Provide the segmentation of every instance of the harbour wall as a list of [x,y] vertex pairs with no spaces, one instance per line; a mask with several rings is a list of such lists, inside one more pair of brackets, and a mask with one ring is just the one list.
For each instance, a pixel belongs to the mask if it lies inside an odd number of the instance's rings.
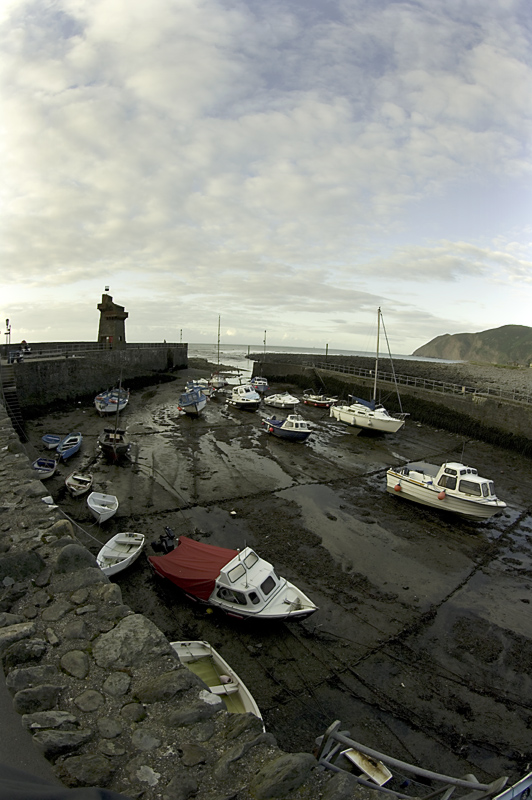
[[[8,369],[12,370],[21,409],[37,409],[48,406],[58,401],[70,402],[84,396],[93,395],[117,385],[120,379],[125,387],[143,379],[155,380],[158,373],[187,368],[188,361],[188,344],[128,344],[125,349],[116,350],[99,348],[87,349],[87,343],[47,343],[42,345],[32,345],[31,355],[18,362],[9,365]],[[7,367],[4,360],[2,370]]]
[[[510,371],[489,366],[479,368],[458,364],[453,365],[403,361],[394,364],[397,377],[408,375],[415,378],[422,377],[448,384],[448,392],[410,385],[405,381],[400,384],[401,407],[398,400],[395,386],[392,382],[378,379],[377,384],[382,401],[390,413],[407,412],[409,420],[446,429],[471,438],[475,438],[532,456],[532,402],[521,402],[510,399],[510,386],[518,386],[526,398],[532,378],[530,370]],[[370,399],[374,379],[337,371],[334,366],[352,366],[369,371],[374,367],[374,359],[355,357],[351,360],[345,357],[329,357],[330,369],[319,367],[306,355],[290,356],[289,361],[282,353],[277,360],[274,354],[269,354],[262,362],[259,356],[255,356],[254,373],[263,375],[270,381],[285,382],[299,386],[302,390],[309,389],[339,397],[347,401],[348,394],[353,394]],[[498,397],[493,391],[504,382],[506,389],[504,397]]]
[[13,704],[38,749],[48,758],[57,777],[69,787],[101,786],[123,794],[127,798],[150,800],[218,800],[222,797],[255,800],[282,798],[289,800],[345,800],[348,796],[368,800],[372,793],[358,787],[353,776],[321,771],[311,753],[284,753],[254,714],[229,714],[218,696],[207,691],[205,685],[182,665],[162,631],[144,615],[135,613],[123,602],[120,588],[99,570],[94,556],[75,539],[75,527],[47,497],[45,485],[34,477],[28,456],[13,428],[4,406],[0,403],[0,579],[3,589],[0,598],[0,657]]

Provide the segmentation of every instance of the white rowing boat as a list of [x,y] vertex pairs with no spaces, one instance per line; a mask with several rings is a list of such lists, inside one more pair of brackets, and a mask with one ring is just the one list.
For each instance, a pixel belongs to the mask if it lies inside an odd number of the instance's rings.
[[91,492],[87,499],[87,504],[91,512],[100,524],[113,516],[116,512],[119,504],[116,496],[104,494],[97,492]]
[[134,532],[123,532],[115,535],[102,547],[97,556],[97,561],[98,565],[104,574],[111,576],[126,569],[138,558],[145,544],[145,537],[143,534]]

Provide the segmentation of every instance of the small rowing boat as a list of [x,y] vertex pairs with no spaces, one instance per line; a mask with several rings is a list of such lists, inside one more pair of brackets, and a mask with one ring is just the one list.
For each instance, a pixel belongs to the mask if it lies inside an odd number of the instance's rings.
[[256,702],[244,683],[217,651],[207,641],[177,641],[171,643],[181,662],[207,685],[210,691],[221,698],[230,713],[251,713],[262,720],[262,716]]
[[91,492],[87,499],[87,504],[91,512],[98,522],[101,523],[113,516],[117,511],[119,503],[116,496],[95,492]]
[[145,544],[145,537],[143,534],[134,532],[123,532],[115,535],[102,547],[97,556],[97,561],[98,565],[104,574],[111,576],[126,569],[138,558]]
[[65,479],[65,484],[68,490],[73,497],[81,496],[82,495],[89,491],[92,486],[93,480],[93,476],[91,473],[75,472],[71,472]]

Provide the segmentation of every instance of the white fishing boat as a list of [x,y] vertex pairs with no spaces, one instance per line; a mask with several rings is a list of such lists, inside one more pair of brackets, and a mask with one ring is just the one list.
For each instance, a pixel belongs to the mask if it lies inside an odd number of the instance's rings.
[[211,382],[204,378],[199,379],[192,379],[188,381],[185,386],[185,392],[191,392],[195,390],[199,390],[206,398],[211,396],[213,389]]
[[262,720],[262,715],[250,691],[236,673],[215,649],[206,641],[175,641],[170,644],[179,657],[180,661],[206,684],[211,692],[221,698],[230,713],[251,713]]
[[220,609],[230,616],[240,619],[258,618],[268,620],[285,620],[306,618],[316,611],[317,607],[301,590],[285,579],[278,577],[272,565],[258,556],[251,548],[247,547],[241,551],[216,546],[200,542],[181,536],[176,547],[170,552],[162,556],[149,556],[149,561],[157,574],[175,584],[190,598]]
[[448,462],[438,466],[422,462],[412,462],[401,467],[391,468],[387,471],[387,483],[386,488],[388,492],[423,505],[454,513],[471,520],[487,520],[507,507],[506,503],[497,498],[493,481],[479,476],[477,470],[457,462]]
[[228,404],[238,409],[254,411],[259,408],[261,400],[260,396],[251,384],[246,384],[242,385],[232,387],[230,396],[228,400]]
[[[353,395],[349,395],[349,405],[335,405],[330,407],[330,416],[349,425],[362,429],[390,433],[395,433],[404,426],[406,414],[401,411],[396,417],[390,415],[383,405],[377,402],[377,385],[379,361],[379,342],[381,325],[386,336],[381,310],[379,307],[378,314],[377,341],[375,367],[374,371],[372,399],[368,401]],[[401,400],[397,390],[399,405],[401,409]],[[391,361],[391,352],[389,355]]]
[[300,402],[299,399],[287,392],[285,392],[264,396],[264,404],[277,408],[284,409],[293,409]]
[[92,473],[72,472],[65,479],[65,484],[68,490],[73,497],[81,496],[91,489],[93,482],[93,477]]
[[145,537],[143,534],[134,532],[123,532],[115,535],[102,547],[97,556],[97,561],[98,565],[104,574],[111,576],[126,569],[138,558],[145,544]]
[[95,492],[91,492],[87,499],[87,504],[91,512],[98,522],[101,523],[112,517],[117,511],[119,503],[116,496]]

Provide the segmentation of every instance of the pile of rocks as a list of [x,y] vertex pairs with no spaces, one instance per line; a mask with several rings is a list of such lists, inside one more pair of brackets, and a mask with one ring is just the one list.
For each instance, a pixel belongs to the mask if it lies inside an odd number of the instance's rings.
[[[32,474],[31,465],[2,406],[0,408],[0,655],[15,707],[38,747],[53,764],[57,775],[68,786],[104,786],[132,798],[183,800],[193,796],[199,800],[282,798],[338,800],[353,796],[357,783],[348,774],[334,775],[317,769],[315,758],[309,753],[285,754],[277,746],[273,736],[263,731],[261,721],[252,715],[229,715],[219,698],[181,664],[163,633],[145,616],[133,613],[122,601],[120,588],[100,571],[92,554],[75,540],[71,523],[63,518],[57,506],[43,502],[47,490]],[[357,795],[368,795],[367,790],[357,789]]]

